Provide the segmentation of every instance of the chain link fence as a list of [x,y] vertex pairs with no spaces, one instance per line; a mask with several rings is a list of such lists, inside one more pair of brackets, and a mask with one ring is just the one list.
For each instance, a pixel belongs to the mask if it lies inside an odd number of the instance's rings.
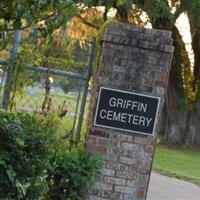
[[[15,76],[14,71],[10,72],[8,67],[4,61],[0,61],[0,87],[1,107],[5,109],[9,109],[9,107],[16,110],[22,110],[26,112],[36,112],[45,115],[54,113],[63,121],[61,126],[62,132],[68,132],[73,134],[79,139],[82,126],[85,122],[84,118],[87,116],[87,112],[85,112],[89,96],[88,93],[88,87],[91,73],[95,50],[95,39],[85,43],[84,48],[80,47],[79,43],[77,42],[75,51],[71,55],[71,59],[73,59],[82,66],[80,70],[67,71],[67,67],[63,68],[60,66],[51,64],[51,66],[46,67],[42,66],[38,67],[30,66],[24,66],[24,72],[20,75]],[[14,92],[20,84],[20,81],[16,85],[14,79],[26,81],[22,88],[18,92]],[[12,48],[16,48],[16,43],[20,41],[16,40]]]

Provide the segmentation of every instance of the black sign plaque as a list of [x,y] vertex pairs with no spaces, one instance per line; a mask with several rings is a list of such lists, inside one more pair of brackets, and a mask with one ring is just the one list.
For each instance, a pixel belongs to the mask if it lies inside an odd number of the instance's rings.
[[125,131],[137,133],[154,136],[155,126],[157,120],[157,116],[160,100],[160,98],[158,97],[135,93],[119,90],[102,87],[100,89],[97,105],[95,116],[94,125],[97,126],[115,129]]

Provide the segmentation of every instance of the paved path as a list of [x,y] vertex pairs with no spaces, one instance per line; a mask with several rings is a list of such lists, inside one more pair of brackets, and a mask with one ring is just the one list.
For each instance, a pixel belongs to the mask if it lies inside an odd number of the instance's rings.
[[192,183],[191,183],[174,178],[167,177],[154,172],[152,172],[150,181],[149,190],[147,196],[147,200],[200,200],[200,187]]

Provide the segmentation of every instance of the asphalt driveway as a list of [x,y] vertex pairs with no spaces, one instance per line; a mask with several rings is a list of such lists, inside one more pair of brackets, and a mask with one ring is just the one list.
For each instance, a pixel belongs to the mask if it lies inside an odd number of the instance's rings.
[[167,177],[154,172],[152,172],[150,182],[149,188],[147,196],[147,200],[200,200],[200,187],[192,183],[184,181],[174,178]]

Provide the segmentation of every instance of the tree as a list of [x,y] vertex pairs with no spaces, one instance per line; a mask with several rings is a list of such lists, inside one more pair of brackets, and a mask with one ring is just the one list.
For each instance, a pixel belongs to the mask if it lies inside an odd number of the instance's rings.
[[[104,20],[106,19],[107,13],[111,7],[115,8],[117,12],[116,16],[117,20],[122,22],[131,23],[130,16],[131,11],[135,8],[134,12],[144,11],[148,16],[153,28],[172,31],[173,35],[175,50],[171,69],[169,77],[169,81],[168,90],[165,103],[165,110],[163,118],[162,129],[161,129],[165,136],[165,142],[169,144],[188,144],[186,145],[200,144],[200,139],[199,135],[200,130],[199,117],[200,110],[199,101],[200,66],[200,59],[199,55],[200,51],[199,13],[200,3],[198,0],[173,0],[169,2],[168,0],[147,0],[121,1],[117,0],[109,1],[86,1],[85,2],[87,6],[105,6]],[[177,19],[183,11],[188,14],[191,28],[192,38],[192,45],[195,59],[194,68],[194,72],[192,69],[188,54],[185,48],[185,45],[179,32],[175,24]]]
[[[12,109],[15,96],[17,92],[21,94],[23,87],[30,83],[30,79],[26,80],[22,74],[24,73],[24,67],[29,64],[32,65],[38,65],[42,63],[44,65],[48,65],[50,59],[56,61],[58,60],[54,57],[55,58],[49,57],[50,51],[48,48],[52,42],[52,36],[56,30],[67,23],[77,12],[77,4],[73,1],[65,0],[51,1],[47,0],[39,1],[41,0],[35,1],[34,0],[28,1],[12,1],[10,0],[6,1],[2,0],[0,4],[0,45],[1,49],[5,49],[13,40],[14,33],[16,33],[23,30],[23,42],[19,41],[20,36],[18,39],[18,45],[12,45],[16,46],[15,51],[11,56],[10,59],[6,60],[7,74],[3,98],[3,106],[6,110],[9,104],[10,109]],[[17,54],[17,48],[18,50],[20,46],[20,50]],[[40,34],[34,34],[37,32]],[[41,53],[43,50],[43,56]],[[38,35],[40,36],[38,40]],[[10,96],[10,91],[12,93]],[[42,48],[35,48],[40,47]],[[37,50],[40,49],[41,51]]]
[[200,59],[199,55],[200,51],[200,16],[199,18],[200,2],[197,0],[188,1],[190,0],[184,0],[180,3],[182,8],[188,15],[190,25],[192,40],[192,47],[194,55],[194,63],[193,70],[190,74],[191,78],[190,84],[191,92],[193,96],[193,98],[189,98],[190,111],[188,114],[187,124],[187,128],[185,132],[185,141],[183,141],[187,144],[195,144],[199,145],[200,143],[200,126],[199,122],[200,106],[200,81]]
[[[171,69],[169,77],[169,81],[168,90],[165,103],[165,111],[163,117],[163,123],[162,130],[165,135],[165,141],[169,144],[184,144],[189,145],[200,144],[200,139],[199,134],[200,126],[198,121],[200,112],[199,105],[198,90],[199,92],[199,68],[199,54],[200,50],[199,41],[199,22],[200,22],[198,13],[200,6],[200,2],[195,0],[191,1],[186,0],[180,1],[171,1],[171,6],[169,5],[169,1],[163,1],[155,0],[153,1],[145,1],[143,5],[142,5],[149,17],[154,28],[164,29],[172,31],[173,35],[175,50]],[[189,58],[187,51],[186,53],[185,45],[175,24],[177,18],[184,12],[188,13],[191,28],[192,38],[192,46],[193,48],[195,61],[194,66],[194,74],[192,71],[192,67]],[[172,5],[176,9],[175,13],[171,12]],[[138,0],[139,6],[141,1]]]
[[73,16],[76,9],[76,5],[74,1],[62,0],[54,1],[50,1],[46,0],[42,1],[38,0],[38,1],[33,0],[27,1],[6,0],[2,0],[0,4],[0,17],[1,21],[0,26],[0,31],[13,31],[19,29],[24,29],[28,27],[34,27],[43,28],[44,23],[46,26],[48,31],[51,31],[56,28],[66,23],[67,20]]
[[[199,55],[200,51],[200,19],[199,14],[200,4],[199,0],[113,0],[106,1],[104,0],[94,0],[60,1],[37,1],[37,3],[31,1],[18,4],[17,1],[2,1],[0,8],[2,12],[0,16],[1,21],[0,30],[4,30],[1,33],[2,40],[6,41],[5,31],[12,31],[20,28],[24,29],[28,27],[35,27],[44,35],[52,34],[57,27],[63,27],[69,19],[71,19],[64,30],[68,32],[75,39],[80,38],[85,39],[89,36],[96,35],[104,23],[108,18],[108,14],[111,8],[116,9],[116,15],[114,19],[122,22],[138,24],[141,22],[141,14],[145,12],[153,28],[155,28],[172,31],[173,35],[175,50],[171,69],[169,77],[169,81],[168,90],[165,103],[162,131],[165,136],[165,142],[169,144],[200,144],[200,139],[199,132],[200,128],[199,119],[200,108],[199,104],[200,92],[199,88],[200,82],[200,59]],[[191,28],[192,40],[192,45],[195,61],[193,70],[181,36],[175,24],[177,19],[185,11],[188,15]],[[104,10],[98,8],[103,5]]]

